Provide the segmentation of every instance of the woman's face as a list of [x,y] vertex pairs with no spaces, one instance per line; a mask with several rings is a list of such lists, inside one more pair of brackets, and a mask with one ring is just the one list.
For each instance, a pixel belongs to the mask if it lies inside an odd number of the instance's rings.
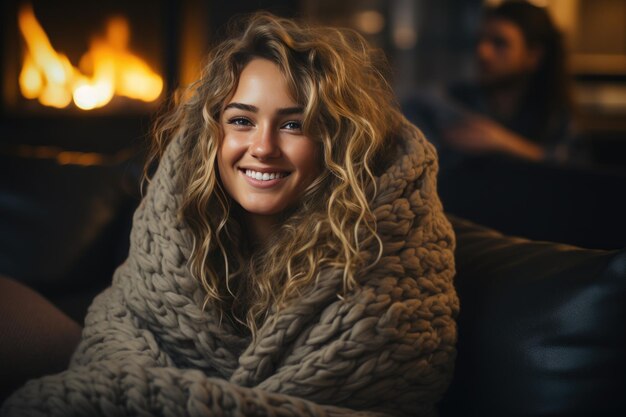
[[512,22],[499,18],[490,18],[483,23],[476,51],[481,79],[486,85],[495,85],[508,83],[533,72],[537,69],[540,57],[540,51],[536,48],[530,48],[527,44],[520,28]]
[[277,65],[266,59],[255,59],[248,63],[242,72],[235,93],[225,106],[221,119],[224,135],[218,154],[218,168],[222,183],[229,195],[249,213],[256,215],[275,215],[296,204],[304,190],[319,176],[319,145],[302,132],[303,108],[290,97],[285,78]]

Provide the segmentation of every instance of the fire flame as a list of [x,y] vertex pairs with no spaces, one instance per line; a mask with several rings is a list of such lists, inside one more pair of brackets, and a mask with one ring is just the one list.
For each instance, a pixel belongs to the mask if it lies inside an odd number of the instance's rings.
[[18,14],[18,24],[26,44],[26,48],[23,65],[19,77],[19,84],[23,96],[28,99],[37,99],[41,104],[58,108],[65,108],[73,101],[77,107],[87,110],[103,107],[116,95],[149,102],[156,100],[161,94],[163,87],[162,78],[150,68],[148,64],[129,50],[130,28],[127,20],[123,17],[113,17],[107,21],[104,35],[95,37],[91,40],[90,49],[81,57],[78,68],[74,67],[66,56],[55,51],[42,27],[37,20],[31,5],[23,5]]

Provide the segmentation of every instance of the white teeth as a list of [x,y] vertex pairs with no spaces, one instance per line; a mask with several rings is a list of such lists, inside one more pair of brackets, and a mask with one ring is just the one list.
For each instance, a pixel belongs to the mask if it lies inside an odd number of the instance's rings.
[[251,178],[262,181],[267,181],[279,178],[286,176],[286,174],[281,172],[269,173],[263,173],[254,171],[250,169],[246,169],[245,171],[245,175]]

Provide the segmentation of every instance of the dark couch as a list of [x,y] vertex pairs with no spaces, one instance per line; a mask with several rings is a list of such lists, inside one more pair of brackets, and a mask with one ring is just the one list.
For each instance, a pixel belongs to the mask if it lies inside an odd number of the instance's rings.
[[[456,256],[457,268],[456,286],[461,302],[457,366],[453,382],[441,405],[441,416],[619,416],[626,412],[625,382],[626,372],[626,332],[623,324],[626,317],[626,251],[589,250],[555,243],[531,241],[503,235],[495,231],[451,216],[458,240]],[[47,301],[16,285],[0,278],[0,287],[5,298],[29,300],[30,320],[48,332],[33,332],[25,337],[15,337],[15,331],[22,332],[14,326],[0,326],[0,340],[11,340],[21,345],[12,347],[12,367],[4,369],[3,379],[10,378],[9,384],[2,387],[7,392],[28,377],[56,371],[66,365],[76,339],[76,328]],[[45,356],[47,361],[41,360],[48,347],[57,354]],[[7,374],[7,369],[28,372]],[[23,309],[19,304],[13,304],[14,309]]]
[[[510,237],[451,216],[458,240],[456,285],[461,301],[457,370],[453,382],[441,405],[441,416],[496,415],[564,416],[577,415],[619,415],[626,410],[623,394],[626,371],[626,255],[623,250],[593,250]],[[131,160],[96,166],[60,165],[49,159],[17,157],[0,153],[0,265],[0,274],[14,279],[0,278],[0,398],[28,378],[64,369],[78,337],[79,325],[93,296],[107,284],[116,265],[124,259],[133,207],[138,203],[137,180],[141,164]],[[447,211],[509,233],[599,248],[623,248],[626,243],[625,217],[626,207],[619,194],[626,188],[625,175],[511,161],[490,157],[456,158],[443,154],[439,191]]]
[[584,249],[562,244],[534,241],[509,236],[451,216],[457,236],[457,275],[455,283],[461,303],[461,311],[458,321],[459,332],[457,365],[453,382],[441,405],[441,417],[458,416],[611,416],[626,415],[626,285],[626,249],[609,251]]

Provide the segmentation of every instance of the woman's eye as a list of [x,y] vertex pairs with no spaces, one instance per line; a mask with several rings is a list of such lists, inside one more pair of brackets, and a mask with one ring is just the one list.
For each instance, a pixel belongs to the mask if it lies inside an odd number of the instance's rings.
[[251,121],[246,118],[242,117],[236,117],[228,120],[228,124],[229,124],[237,126],[250,126],[252,125]]
[[301,131],[302,129],[302,123],[298,121],[290,121],[286,123],[285,123],[282,128],[284,129],[296,131]]

